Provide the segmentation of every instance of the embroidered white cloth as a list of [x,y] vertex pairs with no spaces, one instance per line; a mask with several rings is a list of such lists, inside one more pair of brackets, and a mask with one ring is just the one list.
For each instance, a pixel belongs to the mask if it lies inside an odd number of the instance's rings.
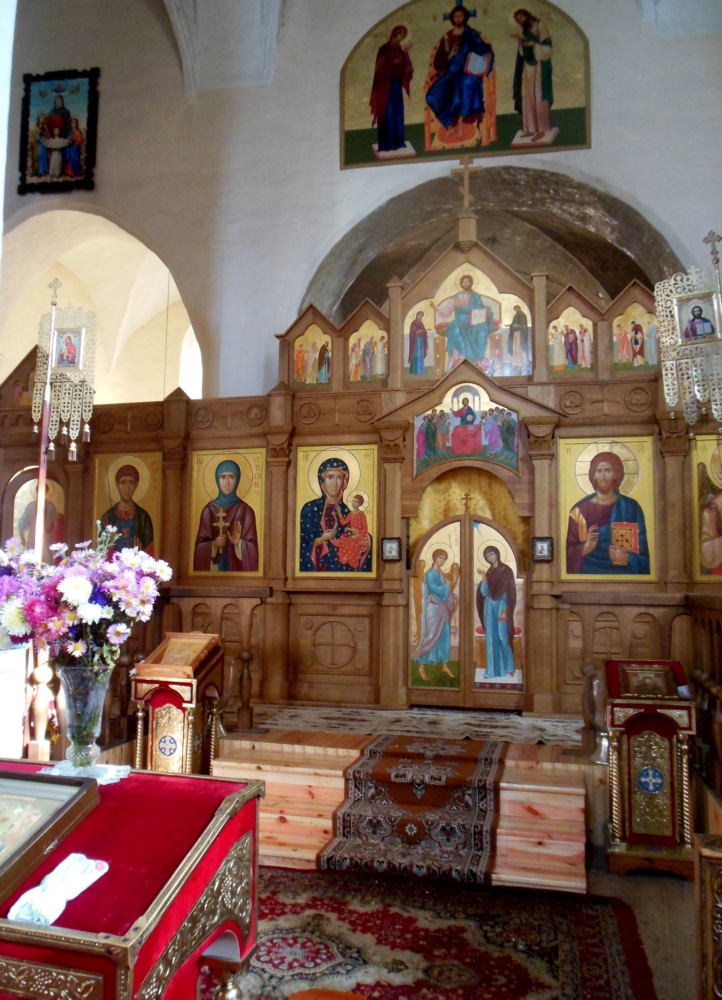
[[36,886],[22,895],[9,911],[8,918],[12,920],[48,925],[54,923],[62,913],[68,900],[75,898],[105,873],[109,867],[107,862],[89,859],[84,854],[74,853],[66,858]]
[[40,773],[54,774],[60,776],[68,776],[92,778],[96,779],[99,785],[105,785],[119,782],[130,774],[131,769],[130,765],[116,765],[98,764],[85,768],[77,768],[70,761],[64,760],[51,767],[43,768]]

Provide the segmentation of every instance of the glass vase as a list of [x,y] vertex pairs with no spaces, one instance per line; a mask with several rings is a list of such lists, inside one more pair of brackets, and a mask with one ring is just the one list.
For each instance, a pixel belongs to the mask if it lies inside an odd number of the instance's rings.
[[66,701],[67,723],[67,736],[70,742],[65,756],[75,768],[89,768],[94,765],[101,751],[96,742],[101,730],[106,692],[112,671],[112,665],[103,670],[93,663],[92,656],[86,656],[71,664],[64,664],[57,667]]

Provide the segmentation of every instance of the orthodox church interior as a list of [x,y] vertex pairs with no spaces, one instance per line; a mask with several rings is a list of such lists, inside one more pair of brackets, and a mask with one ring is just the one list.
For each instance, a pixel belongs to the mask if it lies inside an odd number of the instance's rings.
[[[455,997],[453,974],[334,972],[263,979],[259,968],[280,913],[266,902],[276,869],[293,879],[317,873],[338,886],[357,872],[444,887],[455,879],[502,908],[521,890],[542,900],[621,897],[636,916],[611,993],[580,985],[565,966],[512,992],[486,993],[483,948],[454,967],[467,996],[716,997],[722,984],[714,918],[722,861],[722,411],[716,412],[722,308],[719,279],[720,41],[722,18],[714,0],[639,0],[566,0],[541,4],[552,29],[576,32],[585,63],[572,66],[554,43],[554,86],[586,86],[586,141],[518,150],[455,145],[456,156],[382,158],[356,170],[344,145],[354,56],[395,36],[406,38],[411,100],[422,95],[428,55],[408,30],[416,4],[377,0],[338,5],[329,0],[18,1],[6,73],[9,82],[0,295],[0,529],[52,561],[51,543],[77,544],[116,524],[119,549],[137,547],[171,566],[149,621],[136,625],[113,672],[103,710],[100,763],[134,768],[67,839],[99,858],[104,809],[133,848],[129,871],[157,886],[141,908],[121,893],[122,931],[93,913],[42,932],[19,931],[8,915],[9,888],[0,915],[0,997],[389,997]],[[19,184],[18,171],[39,148],[25,121],[29,76],[86,70],[100,68],[93,185]],[[71,354],[50,359],[57,369],[93,355],[92,415],[71,456],[52,422],[42,540],[36,538],[44,369],[38,329],[65,334]],[[2,755],[36,771],[65,757],[68,715],[53,671],[31,656],[1,725],[11,735]],[[179,877],[135,812],[171,816]],[[169,644],[194,632],[197,655],[185,674],[170,666]],[[455,4],[437,0],[433,27],[442,47]],[[52,968],[57,987],[32,979],[33,966]],[[373,57],[363,84],[365,127],[374,70]],[[483,36],[488,7],[466,17]],[[217,978],[197,986],[199,964]],[[102,959],[102,929],[116,951]]]

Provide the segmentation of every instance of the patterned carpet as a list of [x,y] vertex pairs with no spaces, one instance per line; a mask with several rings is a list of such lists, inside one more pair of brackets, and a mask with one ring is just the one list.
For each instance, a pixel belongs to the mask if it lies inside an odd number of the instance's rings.
[[[505,890],[484,891],[472,886],[447,887],[424,880],[356,873],[301,872],[278,869],[260,869],[258,948],[248,973],[241,978],[244,1000],[284,1000],[292,993],[313,987],[357,992],[370,1000],[657,1000],[653,982],[631,910],[618,900]],[[201,1000],[210,1000],[212,985],[207,977],[201,981]]]
[[494,861],[497,777],[506,744],[499,742],[465,741],[387,735],[378,737],[346,772],[347,798],[336,815],[337,835],[319,855],[319,868],[345,871],[351,869],[453,879],[457,881],[483,883],[488,880]]
[[498,712],[416,708],[401,712],[358,708],[321,708],[301,706],[254,706],[254,725],[291,730],[300,730],[380,735],[392,732],[397,735],[402,735],[450,739],[497,740],[508,742],[530,744],[542,743],[563,746],[579,746],[581,742],[580,731],[583,721],[576,719],[548,719],[523,717],[512,713]]

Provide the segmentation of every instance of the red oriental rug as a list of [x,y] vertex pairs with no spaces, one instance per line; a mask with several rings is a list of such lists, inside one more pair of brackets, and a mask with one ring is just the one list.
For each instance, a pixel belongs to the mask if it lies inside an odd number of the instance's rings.
[[[258,947],[248,972],[240,979],[244,1000],[283,1000],[295,992],[315,988],[353,992],[373,1000],[657,1000],[652,978],[631,910],[618,900],[556,893],[541,894],[518,890],[481,891],[474,885],[451,885],[399,876],[379,876],[363,872],[305,872],[280,869],[259,870]],[[201,998],[211,1000],[212,984],[207,978],[201,982]]]
[[347,797],[336,816],[336,836],[324,849],[319,858],[319,868],[342,870],[354,869],[451,878],[460,882],[488,882],[494,863],[494,832],[498,816],[496,807],[498,779],[506,743],[387,735],[378,737],[346,771]]

